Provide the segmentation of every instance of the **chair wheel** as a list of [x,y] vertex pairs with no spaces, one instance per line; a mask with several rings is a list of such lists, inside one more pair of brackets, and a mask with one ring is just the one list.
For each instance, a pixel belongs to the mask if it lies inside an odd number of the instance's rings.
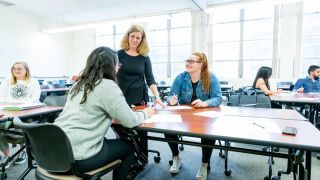
[[225,158],[225,154],[224,154],[221,152],[219,152],[219,157],[223,158],[224,160]]
[[179,150],[182,151],[184,150],[184,147],[183,146],[179,146]]
[[270,180],[269,176],[265,176],[264,179],[265,180]]
[[317,159],[320,160],[320,153],[317,153]]
[[264,147],[263,146],[262,151],[267,151],[268,149],[268,147]]
[[279,152],[279,147],[276,147],[272,150],[275,152]]
[[230,176],[232,172],[229,168],[228,170],[225,170],[224,172],[226,176]]
[[173,164],[173,160],[169,160],[169,165],[172,165]]
[[282,179],[278,176],[274,176],[274,178],[273,176],[271,180],[278,180]]
[[1,174],[1,178],[0,176],[1,180],[6,180],[7,178],[7,173]]
[[158,163],[161,161],[161,157],[159,156],[154,156],[154,160],[157,164]]

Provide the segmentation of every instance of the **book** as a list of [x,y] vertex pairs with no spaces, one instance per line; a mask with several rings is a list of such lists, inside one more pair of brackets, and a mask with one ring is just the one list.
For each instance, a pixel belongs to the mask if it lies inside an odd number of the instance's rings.
[[22,104],[18,104],[10,105],[6,105],[2,106],[2,109],[5,110],[18,111],[30,109],[46,106],[46,104],[42,103],[26,103]]

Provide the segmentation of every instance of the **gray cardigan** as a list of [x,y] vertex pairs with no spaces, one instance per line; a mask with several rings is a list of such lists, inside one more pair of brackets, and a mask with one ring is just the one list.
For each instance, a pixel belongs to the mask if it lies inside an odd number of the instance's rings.
[[134,112],[128,106],[122,92],[116,83],[110,80],[104,79],[100,84],[95,87],[93,91],[88,94],[87,101],[83,104],[79,104],[83,96],[83,91],[80,91],[72,100],[69,94],[67,102],[60,116],[56,119],[55,124],[62,128],[65,132],[70,140],[73,150],[74,156],[76,160],[85,160],[97,154],[101,150],[104,137],[110,126],[112,119],[117,119],[123,126],[131,128],[138,125],[148,116],[144,111]]

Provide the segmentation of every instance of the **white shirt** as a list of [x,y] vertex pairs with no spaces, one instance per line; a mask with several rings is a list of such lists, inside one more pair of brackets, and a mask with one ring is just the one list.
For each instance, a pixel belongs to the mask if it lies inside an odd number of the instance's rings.
[[17,84],[11,84],[10,79],[11,78],[5,78],[7,79],[3,80],[0,86],[0,104],[5,104],[26,103],[30,103],[39,102],[39,100],[41,92],[40,86],[37,80],[33,78],[30,79],[30,81],[21,80],[17,80]]

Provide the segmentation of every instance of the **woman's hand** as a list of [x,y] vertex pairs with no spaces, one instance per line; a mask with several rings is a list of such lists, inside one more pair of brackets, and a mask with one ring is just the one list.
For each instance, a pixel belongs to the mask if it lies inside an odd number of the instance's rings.
[[157,97],[154,102],[153,105],[154,107],[157,103],[158,104],[163,108],[165,108],[165,106],[161,99],[159,98],[161,97]]
[[143,109],[143,110],[146,115],[146,119],[149,119],[154,113],[154,108],[147,108]]
[[190,104],[196,108],[201,108],[208,107],[208,104],[207,103],[202,101],[203,100],[197,99],[195,100]]
[[171,105],[172,106],[177,104],[178,102],[178,98],[175,94],[174,97],[173,95],[169,101],[169,105]]

